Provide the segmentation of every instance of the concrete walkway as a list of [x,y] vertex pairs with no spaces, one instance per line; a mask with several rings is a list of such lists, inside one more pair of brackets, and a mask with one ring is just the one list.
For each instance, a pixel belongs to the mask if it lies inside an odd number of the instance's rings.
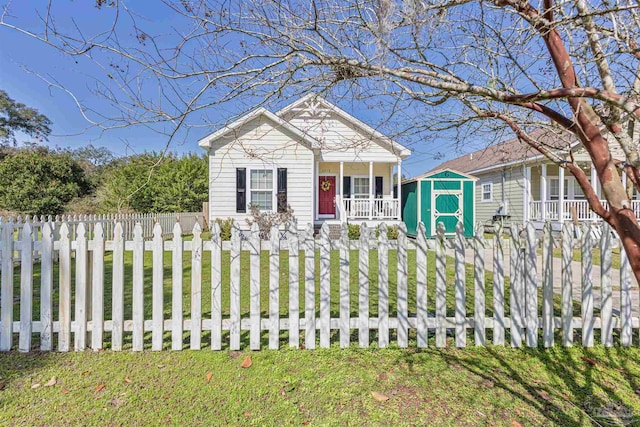
[[[582,268],[580,262],[573,261],[571,264],[573,282],[572,294],[575,301],[581,301],[581,288]],[[620,271],[617,269],[612,269],[611,279],[612,283],[613,311],[613,315],[619,315],[620,305]],[[594,303],[594,308],[600,308],[602,294],[600,285],[601,281],[601,271],[599,265],[593,265],[592,272]],[[632,313],[634,317],[640,316],[640,289],[634,276],[631,274],[632,281],[631,285]],[[561,282],[562,262],[561,258],[553,257],[553,285],[554,293],[561,294]],[[485,253],[485,269],[488,271],[493,271],[493,249],[488,249]],[[509,251],[505,249],[504,260],[504,271],[505,277],[509,277],[510,271]],[[537,256],[537,275],[540,287],[542,272],[542,256]],[[465,252],[465,261],[469,264],[473,264],[474,260],[474,255],[473,251],[467,249]],[[447,254],[453,257],[453,251]]]

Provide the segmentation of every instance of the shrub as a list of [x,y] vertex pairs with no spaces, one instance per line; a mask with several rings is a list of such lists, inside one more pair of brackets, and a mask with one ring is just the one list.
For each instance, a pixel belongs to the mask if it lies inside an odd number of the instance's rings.
[[270,231],[273,226],[289,226],[293,220],[293,210],[288,204],[286,209],[282,212],[276,212],[260,211],[256,205],[250,205],[250,217],[245,220],[251,227],[254,223],[258,225],[260,238],[263,240],[269,240]]
[[234,221],[233,218],[229,218],[225,220],[221,219],[216,219],[216,221],[215,222],[219,224],[221,233],[221,238],[223,241],[227,241],[231,240],[232,229]]
[[360,237],[360,226],[355,224],[348,224],[348,236],[349,240],[358,240]]

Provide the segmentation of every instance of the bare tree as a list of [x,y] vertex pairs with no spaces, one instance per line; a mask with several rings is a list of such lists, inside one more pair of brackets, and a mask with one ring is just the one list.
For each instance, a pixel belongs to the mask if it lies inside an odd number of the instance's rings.
[[[103,74],[96,76],[95,91],[115,105],[118,115],[105,115],[90,105],[77,103],[90,122],[105,127],[163,124],[169,142],[182,127],[198,124],[208,126],[219,119],[215,112],[229,110],[239,113],[258,104],[276,103],[309,90],[339,96],[347,94],[383,111],[385,119],[380,125],[406,135],[445,132],[463,142],[469,133],[507,128],[575,177],[594,211],[617,231],[628,254],[636,277],[640,281],[640,228],[623,185],[623,177],[640,192],[640,159],[637,122],[640,117],[639,69],[640,5],[636,0],[544,0],[536,3],[525,0],[359,0],[347,2],[322,0],[164,1],[163,6],[171,16],[172,27],[153,32],[157,25],[143,19],[145,10],[133,10],[121,0],[95,2],[110,24],[89,34],[67,16],[58,16],[51,3],[40,13],[41,27],[22,27],[20,17],[12,17],[8,5],[0,24],[37,39],[71,56],[88,58]],[[597,172],[607,206],[603,206],[580,166],[535,138],[530,131],[543,127],[583,143]],[[622,152],[624,160],[616,160],[615,152]],[[48,76],[50,84],[63,86]]]

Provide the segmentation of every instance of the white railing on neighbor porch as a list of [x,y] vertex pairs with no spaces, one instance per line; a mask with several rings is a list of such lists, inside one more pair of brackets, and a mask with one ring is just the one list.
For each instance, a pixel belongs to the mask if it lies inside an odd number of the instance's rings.
[[[579,221],[600,221],[600,217],[591,211],[587,200],[566,200],[562,201],[562,220],[571,220],[576,219]],[[534,201],[530,202],[530,220],[550,220],[555,221],[559,220],[559,201],[556,200],[552,201]],[[632,200],[632,208],[635,213],[637,218],[640,218],[640,200]],[[605,208],[607,207],[607,200],[600,200]]]
[[347,219],[397,219],[399,215],[399,203],[398,199],[384,198],[344,198],[341,205],[342,209],[340,212]]

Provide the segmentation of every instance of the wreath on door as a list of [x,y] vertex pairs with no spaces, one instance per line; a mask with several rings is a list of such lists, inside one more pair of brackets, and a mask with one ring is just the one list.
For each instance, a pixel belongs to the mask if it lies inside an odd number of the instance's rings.
[[331,188],[331,183],[329,180],[325,179],[325,180],[321,182],[320,186],[321,190],[325,192],[330,190]]

